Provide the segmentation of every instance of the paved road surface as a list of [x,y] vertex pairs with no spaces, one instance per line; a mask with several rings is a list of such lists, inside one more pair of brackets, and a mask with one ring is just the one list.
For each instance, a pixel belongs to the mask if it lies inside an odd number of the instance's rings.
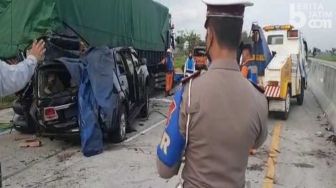
[[[42,138],[43,146],[39,148],[20,149],[17,145],[21,142],[14,140],[22,135],[16,133],[0,136],[0,160],[2,164],[2,171],[4,178],[4,187],[86,187],[140,188],[175,187],[178,178],[167,180],[159,179],[155,167],[155,155],[156,145],[159,141],[164,127],[164,116],[167,110],[168,104],[162,100],[151,100],[152,113],[147,121],[139,120],[133,126],[139,131],[129,134],[129,140],[121,144],[107,144],[104,153],[87,159],[80,154],[80,145],[58,140],[52,141],[46,138]],[[265,174],[269,169],[265,166],[272,138],[273,127],[278,123],[283,128],[280,137],[280,151],[275,169],[274,187],[281,188],[336,188],[336,146],[332,143],[327,142],[326,139],[331,133],[325,130],[327,121],[311,93],[307,91],[305,102],[302,107],[295,105],[295,101],[291,101],[293,105],[288,121],[280,121],[272,114],[269,119],[269,136],[263,147],[259,149],[257,155],[250,158],[246,175],[247,187],[258,188],[263,186]]]

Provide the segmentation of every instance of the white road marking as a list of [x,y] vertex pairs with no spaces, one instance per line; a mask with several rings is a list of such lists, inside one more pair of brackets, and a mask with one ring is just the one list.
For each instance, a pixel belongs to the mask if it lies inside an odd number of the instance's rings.
[[172,101],[172,100],[164,98],[153,98],[149,100],[152,101],[156,101],[160,102],[171,103]]
[[131,141],[144,134],[145,134],[155,128],[159,126],[160,125],[162,125],[165,121],[166,123],[166,119],[165,119],[163,120],[162,120],[159,122],[153,125],[139,133],[131,137],[124,141],[124,143],[127,143]]

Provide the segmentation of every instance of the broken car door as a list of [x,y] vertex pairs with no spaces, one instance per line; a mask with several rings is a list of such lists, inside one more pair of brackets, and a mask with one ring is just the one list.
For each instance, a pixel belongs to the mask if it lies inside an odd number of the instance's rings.
[[116,53],[117,70],[118,75],[120,83],[121,88],[124,92],[126,96],[127,99],[129,95],[129,89],[127,77],[127,73],[125,65],[126,64],[123,60],[122,56],[118,53]]
[[145,87],[144,82],[145,84],[144,77],[144,73],[142,67],[141,69],[141,64],[138,59],[136,54],[134,53],[131,54],[136,70],[136,75],[138,83],[136,89],[136,90],[138,94],[138,101],[145,98]]

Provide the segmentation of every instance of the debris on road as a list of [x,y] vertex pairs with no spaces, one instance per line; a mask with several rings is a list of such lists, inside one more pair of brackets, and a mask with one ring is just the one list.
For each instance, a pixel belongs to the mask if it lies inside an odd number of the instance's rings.
[[76,151],[71,151],[69,152],[64,152],[57,155],[58,162],[63,162],[70,159],[70,158],[76,154]]
[[327,140],[327,141],[332,142],[336,145],[336,135],[332,135],[328,137]]
[[317,121],[321,121],[322,119],[327,117],[326,113],[324,113],[322,114],[317,116]]
[[329,121],[324,122],[326,123],[322,123],[319,125],[324,126],[328,127],[329,125]]
[[300,168],[314,168],[314,166],[310,164],[304,163],[293,163],[294,166]]
[[134,148],[134,151],[138,152],[138,151],[142,153],[145,153],[143,149],[139,148]]
[[311,152],[306,152],[302,153],[305,157],[306,155],[309,156],[313,156],[319,159],[332,158],[333,154],[330,152],[325,152],[319,149],[320,150],[309,151]]
[[251,166],[247,167],[247,170],[252,171],[263,171],[264,165],[265,164],[252,164]]
[[40,147],[42,146],[42,142],[38,139],[28,139],[23,142],[18,145],[22,148],[33,147]]
[[334,132],[334,131],[333,127],[328,127],[324,129],[329,132]]
[[324,133],[323,133],[320,131],[319,131],[314,134],[318,137],[324,137]]
[[14,138],[14,141],[27,140],[31,140],[36,139],[36,136],[26,135],[22,134],[18,134],[20,135],[16,135]]

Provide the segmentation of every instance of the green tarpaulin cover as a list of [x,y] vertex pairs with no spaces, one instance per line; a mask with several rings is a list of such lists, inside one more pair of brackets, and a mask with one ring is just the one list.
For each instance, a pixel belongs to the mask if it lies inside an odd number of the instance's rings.
[[23,49],[32,42],[32,40],[60,27],[61,23],[65,23],[72,28],[92,46],[110,45],[111,46],[132,46],[137,49],[155,51],[164,51],[166,44],[170,17],[168,9],[160,4],[149,0],[0,0],[0,57],[9,57],[15,55],[18,51]]
[[23,50],[32,40],[40,36],[55,25],[55,0],[1,0],[0,3],[0,57],[7,57],[15,55],[19,49]]

